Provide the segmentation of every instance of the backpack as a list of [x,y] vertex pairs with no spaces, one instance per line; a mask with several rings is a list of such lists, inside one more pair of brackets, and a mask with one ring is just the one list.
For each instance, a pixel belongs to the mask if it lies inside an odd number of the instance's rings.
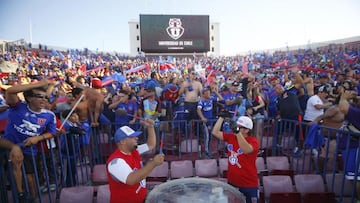
[[178,86],[172,84],[168,84],[170,85],[165,86],[162,92],[162,98],[163,100],[175,102],[178,99],[179,95],[179,90]]

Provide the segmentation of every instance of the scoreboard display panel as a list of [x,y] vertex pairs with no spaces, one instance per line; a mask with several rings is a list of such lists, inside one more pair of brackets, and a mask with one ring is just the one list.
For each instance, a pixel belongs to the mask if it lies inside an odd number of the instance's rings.
[[209,15],[140,15],[140,29],[141,51],[148,53],[184,53],[203,52],[207,52],[210,50],[209,31]]

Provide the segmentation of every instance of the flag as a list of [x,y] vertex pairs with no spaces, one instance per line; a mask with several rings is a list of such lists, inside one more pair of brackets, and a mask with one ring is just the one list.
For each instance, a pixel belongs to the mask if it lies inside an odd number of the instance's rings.
[[[85,74],[93,71],[98,71],[105,68],[105,66],[102,66],[92,69],[84,71]],[[85,67],[86,67],[86,66],[85,65]]]
[[344,54],[345,58],[345,62],[348,64],[354,63],[358,60],[358,56],[354,54],[350,55],[349,55],[345,53]]
[[212,83],[215,78],[216,77],[215,72],[216,71],[212,70],[211,71],[208,75],[206,79],[206,84],[209,85]]
[[147,72],[151,69],[150,68],[148,64],[145,64],[138,66],[134,68],[128,69],[130,70],[125,71],[126,74],[137,72],[144,70],[148,71]]
[[87,71],[86,70],[86,64],[82,64],[79,69],[80,70],[83,72]]
[[160,71],[160,73],[166,73],[164,72],[170,71],[172,72],[176,69],[174,64],[172,63],[167,62],[163,63],[160,63],[159,69]]
[[246,58],[244,58],[244,61],[242,65],[242,72],[247,74],[248,72],[248,60],[247,62]]
[[114,80],[112,76],[109,76],[105,77],[105,78],[101,80],[102,86],[105,86],[112,83]]

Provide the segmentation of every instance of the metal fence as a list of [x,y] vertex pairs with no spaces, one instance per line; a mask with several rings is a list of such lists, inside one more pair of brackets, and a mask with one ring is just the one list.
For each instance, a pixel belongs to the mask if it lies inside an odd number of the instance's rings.
[[[340,129],[329,128],[319,125],[309,134],[312,126],[302,122],[289,120],[268,120],[258,117],[254,122],[253,135],[259,139],[259,149],[258,156],[263,158],[279,156],[286,156],[289,161],[289,170],[293,170],[294,174],[321,174],[329,192],[335,192],[339,202],[343,202],[343,197],[356,201],[356,184],[358,177],[358,170],[353,170],[354,174],[349,175],[349,166],[359,170],[360,158],[358,147],[360,146],[359,133],[352,132],[345,127]],[[64,135],[54,138],[55,147],[51,148],[44,142],[37,145],[38,153],[31,158],[35,173],[36,197],[37,202],[55,202],[59,199],[62,188],[80,185],[95,185],[91,179],[94,165],[105,164],[108,157],[116,148],[113,138],[114,130],[121,124],[114,124],[93,128],[89,131],[90,137],[90,144],[82,144],[81,139],[77,138],[59,139]],[[198,159],[219,159],[225,157],[227,151],[225,143],[211,136],[211,131],[216,119],[205,124],[200,121],[190,121],[179,120],[177,121],[162,121],[156,125],[157,147],[143,156],[145,161],[159,151],[160,142],[163,142],[163,150],[167,161],[181,160],[186,159],[194,161]],[[7,159],[8,151],[2,150],[0,154],[0,202],[18,202],[18,195],[11,164]],[[28,178],[23,167],[23,183],[26,193],[30,193]],[[144,133],[139,139],[139,143],[146,141],[146,131],[142,126],[138,126]],[[210,135],[209,143],[206,143],[207,135]],[[227,130],[225,122],[222,129]],[[209,151],[210,155],[203,152]]]

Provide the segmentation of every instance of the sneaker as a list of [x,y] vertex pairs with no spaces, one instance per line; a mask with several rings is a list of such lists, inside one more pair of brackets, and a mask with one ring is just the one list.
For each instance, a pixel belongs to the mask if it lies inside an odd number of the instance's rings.
[[302,154],[301,150],[297,147],[295,147],[293,151],[293,157],[300,157]]
[[45,184],[45,186],[40,187],[40,191],[43,193],[44,193],[48,192],[48,188]]
[[32,203],[34,202],[34,198],[32,197],[28,194],[24,192],[18,194],[19,203]]
[[206,151],[204,152],[205,156],[206,156],[211,159],[213,159],[213,156],[211,152]]
[[83,164],[89,164],[90,163],[89,158],[88,156],[85,156],[82,161]]
[[50,184],[49,189],[50,187],[50,191],[55,191],[56,189],[56,184]]
[[312,149],[312,155],[316,157],[318,156],[318,150],[316,149]]

